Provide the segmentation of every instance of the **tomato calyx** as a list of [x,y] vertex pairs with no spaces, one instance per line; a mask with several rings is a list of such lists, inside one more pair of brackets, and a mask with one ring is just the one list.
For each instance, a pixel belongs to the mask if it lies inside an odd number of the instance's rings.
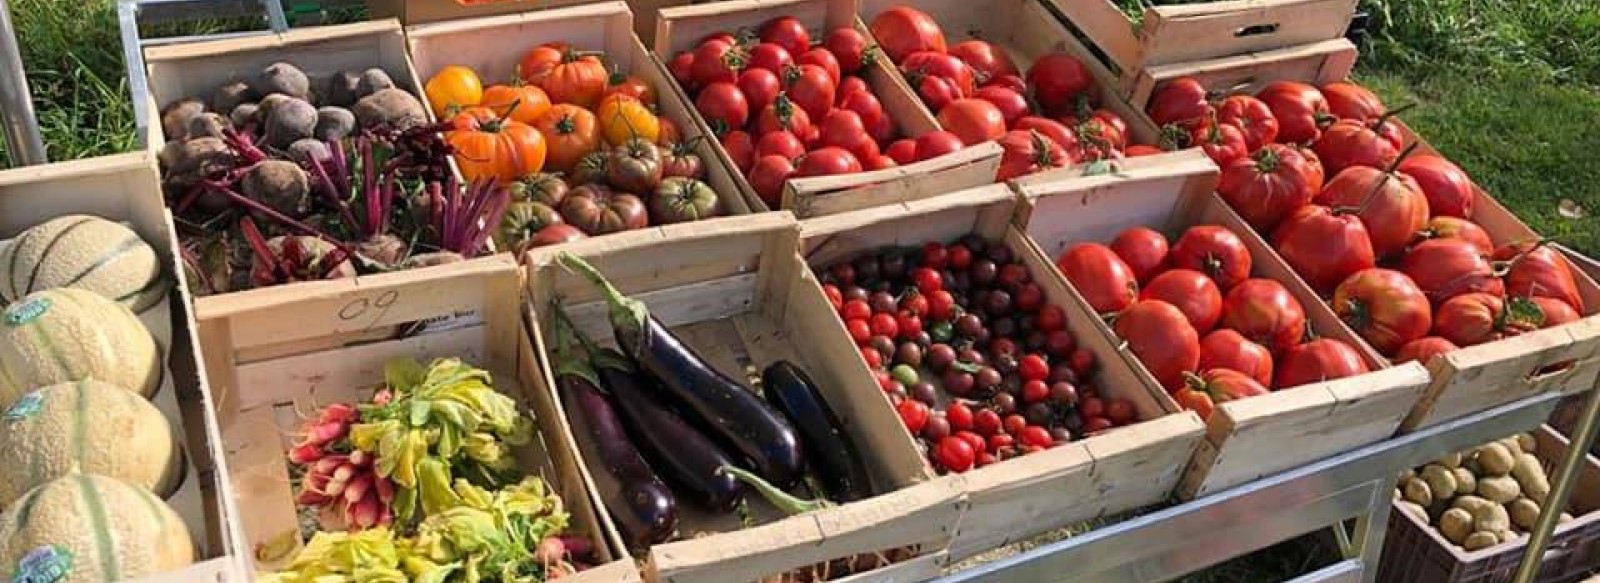
[[1355,298],[1351,298],[1345,301],[1345,309],[1341,319],[1352,328],[1358,330],[1363,330],[1371,323],[1371,310],[1368,304],[1364,301]]
[[1494,325],[1496,330],[1504,332],[1508,331],[1531,330],[1543,327],[1547,316],[1544,311],[1531,297],[1517,296],[1507,299],[1504,309],[1498,314]]
[[1256,163],[1257,171],[1262,174],[1271,174],[1276,172],[1280,163],[1280,157],[1277,152],[1270,148],[1261,148],[1256,154],[1254,159]]
[[1175,151],[1191,146],[1192,137],[1190,133],[1177,124],[1168,124],[1160,128],[1158,140],[1158,145],[1161,149],[1169,151]]

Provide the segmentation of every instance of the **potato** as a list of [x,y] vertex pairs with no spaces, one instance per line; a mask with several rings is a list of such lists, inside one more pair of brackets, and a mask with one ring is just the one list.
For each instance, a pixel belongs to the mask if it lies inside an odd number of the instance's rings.
[[1439,497],[1452,497],[1458,488],[1458,484],[1452,471],[1445,466],[1430,464],[1421,471],[1421,478],[1428,484],[1430,492]]
[[1495,441],[1504,447],[1513,455],[1524,453],[1519,440],[1514,434]]
[[241,104],[258,100],[258,95],[249,84],[241,80],[233,80],[218,87],[211,93],[210,106],[213,111],[220,112],[231,112]]
[[1519,533],[1512,531],[1502,531],[1498,533],[1501,543],[1506,543],[1514,541],[1521,536]]
[[256,80],[256,90],[262,95],[278,93],[304,100],[310,98],[310,82],[305,73],[298,67],[292,64],[284,62],[276,62],[262,69]]
[[1464,467],[1459,467],[1452,470],[1457,482],[1456,495],[1466,495],[1476,493],[1477,484],[1477,477],[1471,471]]
[[1563,524],[1568,523],[1574,520],[1574,518],[1571,514],[1566,512],[1562,512],[1558,517],[1558,524]]
[[1485,499],[1475,495],[1466,495],[1457,497],[1451,502],[1451,506],[1455,508],[1460,508],[1474,513],[1478,508],[1495,504]]
[[405,91],[398,89],[390,88],[378,91],[359,100],[353,108],[353,112],[362,128],[370,128],[378,126],[387,126],[402,131],[427,122],[427,115],[425,109],[416,97]]
[[1402,483],[1411,478],[1417,476],[1417,472],[1412,469],[1408,468],[1400,472],[1399,477],[1398,475],[1397,483]]
[[1473,531],[1474,519],[1468,511],[1456,507],[1447,511],[1440,516],[1438,523],[1438,529],[1445,538],[1456,544],[1461,544]]
[[1502,444],[1497,442],[1484,445],[1478,449],[1476,457],[1482,474],[1493,476],[1503,476],[1510,473],[1515,462],[1514,454]]
[[170,103],[161,110],[162,129],[167,140],[181,140],[186,139],[191,120],[205,111],[205,104],[197,98],[189,97]]
[[1500,538],[1496,533],[1492,532],[1479,531],[1467,536],[1461,544],[1466,551],[1474,551],[1490,547],[1500,543]]
[[1509,529],[1511,525],[1510,518],[1505,507],[1499,504],[1487,504],[1472,511],[1474,530],[1496,532]]
[[1400,500],[1395,503],[1395,507],[1400,511],[1409,514],[1425,523],[1431,522],[1430,518],[1426,509],[1416,503],[1405,500]]
[[1433,504],[1434,500],[1431,490],[1426,482],[1418,478],[1414,477],[1407,480],[1402,486],[1404,495],[1406,500],[1413,502],[1422,506],[1429,506]]
[[1536,454],[1538,442],[1536,438],[1531,433],[1518,433],[1515,437],[1523,453],[1532,454]]
[[1512,469],[1512,475],[1521,486],[1523,493],[1532,500],[1540,504],[1544,503],[1550,488],[1547,475],[1537,457],[1531,454],[1521,454],[1516,457],[1515,464]]
[[1532,529],[1537,521],[1541,510],[1539,504],[1527,498],[1520,498],[1507,505],[1508,511],[1514,525],[1524,529]]
[[1448,468],[1455,468],[1460,467],[1463,461],[1463,454],[1460,452],[1453,452],[1431,463]]
[[1499,504],[1507,504],[1521,497],[1522,493],[1517,481],[1509,476],[1489,476],[1478,479],[1476,494],[1492,502]]

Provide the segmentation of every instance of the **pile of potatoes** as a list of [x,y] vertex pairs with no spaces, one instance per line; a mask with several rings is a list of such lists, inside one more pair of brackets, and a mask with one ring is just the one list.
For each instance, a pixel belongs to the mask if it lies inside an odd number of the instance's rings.
[[[1408,470],[1401,474],[1395,495],[1398,508],[1437,528],[1444,538],[1468,551],[1474,551],[1517,539],[1535,525],[1550,489],[1548,477],[1536,454],[1537,442],[1531,434],[1518,434],[1463,452],[1453,453],[1415,470]],[[1573,518],[1563,511],[1559,520],[1566,522]]]

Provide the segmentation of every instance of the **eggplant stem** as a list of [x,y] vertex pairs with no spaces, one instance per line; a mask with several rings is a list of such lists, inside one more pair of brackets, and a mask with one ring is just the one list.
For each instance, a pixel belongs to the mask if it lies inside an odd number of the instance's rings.
[[570,320],[566,318],[558,303],[556,311],[559,317],[552,323],[552,331],[555,338],[554,361],[553,372],[558,376],[571,376],[584,379],[596,387],[601,387],[591,361],[585,355],[575,354],[572,349],[573,339],[577,337],[576,327],[571,325]]
[[826,500],[803,500],[787,493],[768,482],[752,472],[734,466],[724,465],[718,469],[718,473],[725,473],[732,476],[757,490],[762,496],[779,509],[791,515],[797,515],[820,510],[834,506]]
[[627,331],[636,337],[642,338],[650,315],[647,306],[642,302],[626,296],[602,275],[595,267],[571,252],[563,251],[557,255],[556,261],[568,270],[578,274],[600,289],[606,299],[609,309],[608,315],[613,327]]

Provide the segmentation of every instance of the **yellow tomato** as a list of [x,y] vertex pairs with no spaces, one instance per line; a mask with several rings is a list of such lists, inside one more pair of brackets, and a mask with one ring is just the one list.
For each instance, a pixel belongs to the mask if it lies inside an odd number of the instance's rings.
[[480,79],[472,69],[462,66],[452,65],[446,67],[427,81],[425,88],[425,94],[436,116],[443,118],[449,116],[454,110],[478,105],[482,102],[484,90]]
[[635,137],[654,143],[658,138],[661,130],[659,119],[638,99],[626,95],[614,94],[605,98],[596,109],[595,113],[602,135],[607,143],[613,145],[620,145]]

